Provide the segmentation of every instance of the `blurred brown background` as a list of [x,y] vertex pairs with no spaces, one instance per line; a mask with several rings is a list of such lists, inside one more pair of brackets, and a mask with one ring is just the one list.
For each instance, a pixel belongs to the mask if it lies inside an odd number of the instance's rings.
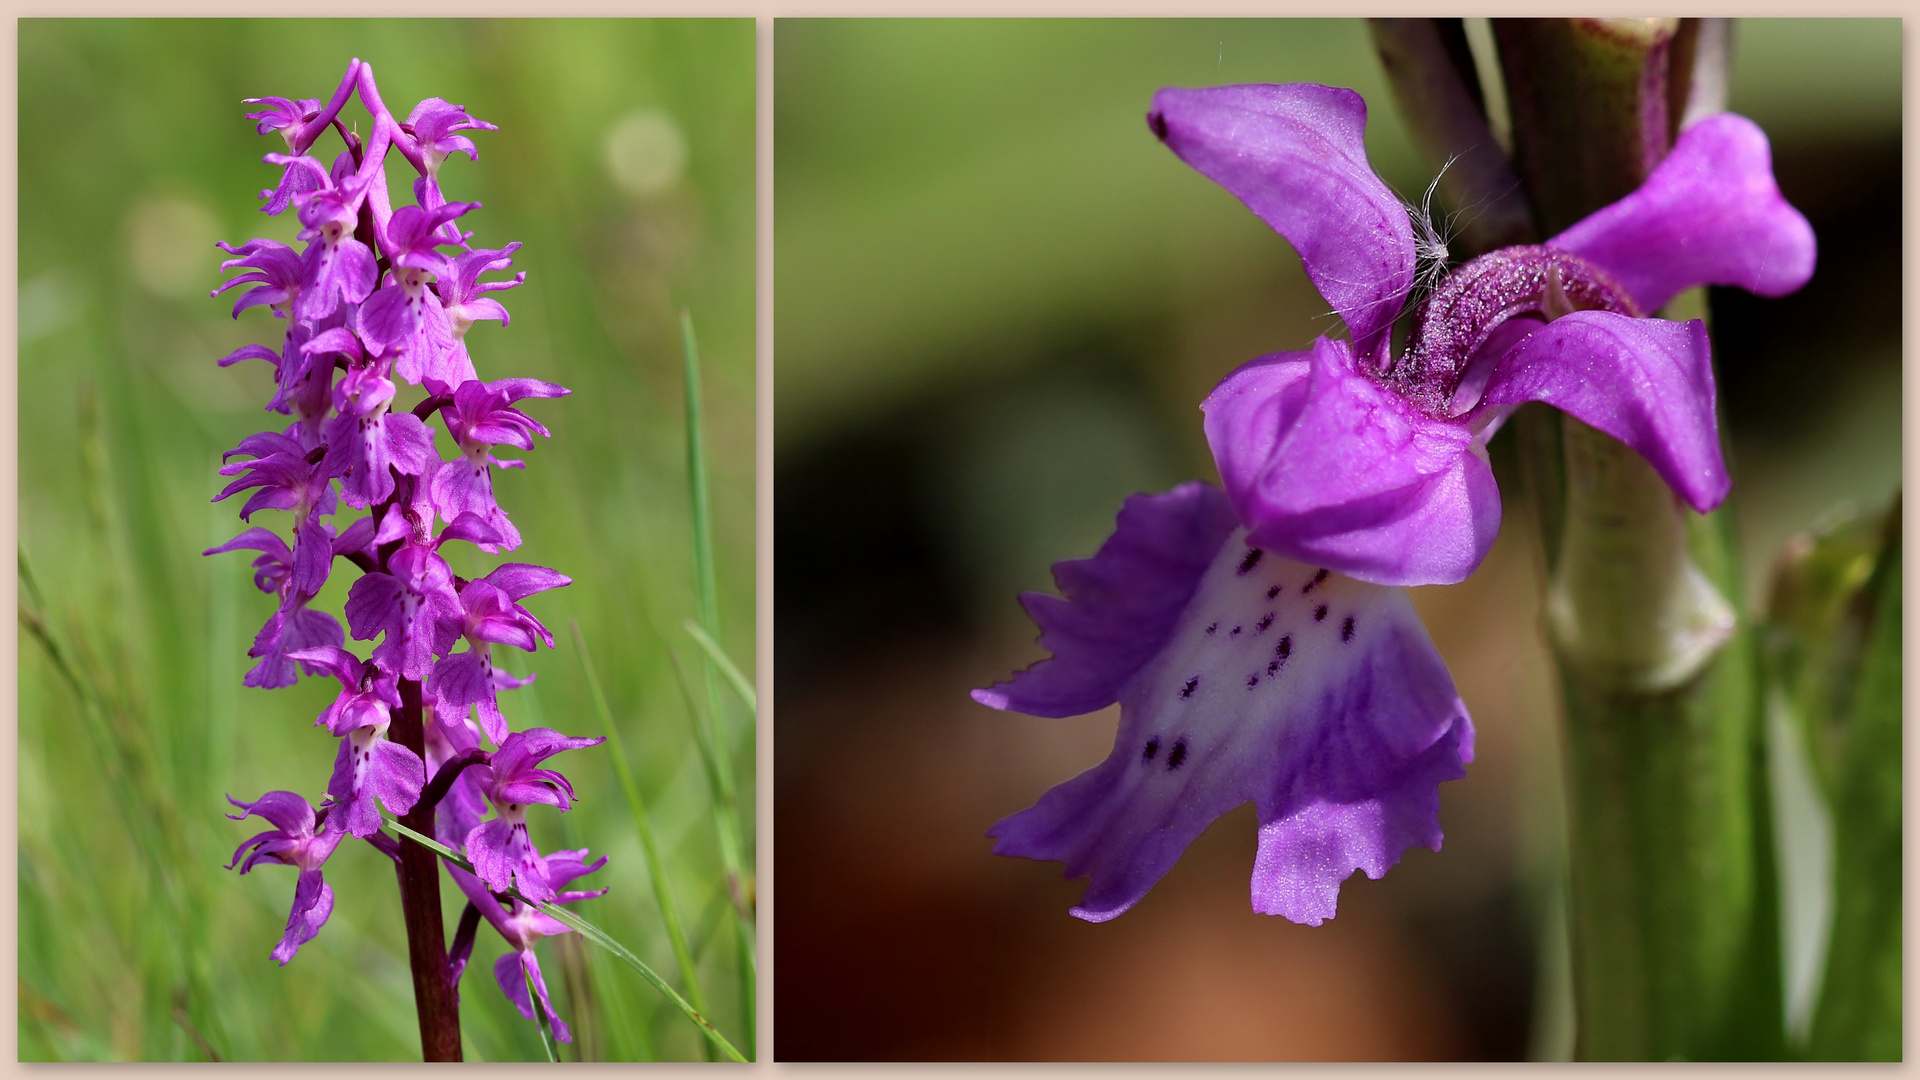
[[[1220,820],[1138,906],[1114,922],[1090,926],[1066,914],[1084,883],[1059,879],[1060,865],[992,857],[984,829],[1107,754],[1116,713],[1047,721],[975,706],[965,694],[1041,657],[1014,593],[1048,587],[1051,562],[1092,553],[1126,494],[1214,476],[1195,405],[1226,372],[1259,353],[1300,347],[1330,327],[1290,248],[1235,201],[1156,144],[1141,119],[1156,87],[1310,80],[1358,88],[1372,104],[1369,150],[1380,173],[1407,195],[1426,186],[1358,21],[781,21],[776,28],[776,1058],[781,1060],[1507,1059],[1563,1056],[1570,1045],[1559,924],[1554,692],[1537,632],[1537,571],[1517,484],[1503,482],[1508,528],[1470,582],[1413,594],[1479,728],[1478,760],[1443,791],[1444,852],[1414,849],[1384,880],[1349,879],[1335,921],[1310,929],[1249,911],[1254,815],[1244,807]],[[1715,292],[1715,329],[1749,582],[1759,583],[1780,541],[1838,500],[1882,501],[1900,480],[1900,38],[1895,20],[1739,24],[1732,105],[1769,129],[1782,190],[1815,222],[1821,267],[1810,287],[1780,302]],[[1505,436],[1492,449],[1503,480],[1513,465]]]

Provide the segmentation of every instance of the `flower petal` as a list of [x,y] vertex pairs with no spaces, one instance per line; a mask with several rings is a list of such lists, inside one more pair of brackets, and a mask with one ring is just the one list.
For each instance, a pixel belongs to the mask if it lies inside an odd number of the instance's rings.
[[1497,486],[1467,424],[1432,418],[1358,370],[1348,343],[1321,338],[1306,352],[1272,354],[1256,359],[1227,377],[1203,403],[1207,439],[1238,518],[1254,529],[1256,541],[1284,555],[1375,584],[1394,586],[1462,581],[1480,563],[1498,531],[1500,510]]
[[1118,516],[1115,532],[1092,558],[1056,563],[1052,572],[1065,599],[1038,593],[1023,593],[1022,604],[1041,629],[1039,644],[1053,654],[998,685],[971,692],[974,700],[991,707],[1047,717],[1066,717],[1093,711],[1112,703],[1127,680],[1161,648],[1220,543],[1234,527],[1232,511],[1218,489],[1195,482],[1163,494],[1130,496]]
[[317,870],[305,870],[299,875],[295,896],[283,937],[270,955],[283,966],[293,958],[300,946],[316,937],[321,927],[331,914],[334,899],[332,887],[323,882],[321,872]]
[[1720,504],[1731,485],[1720,447],[1715,414],[1715,391],[1708,337],[1700,320],[1680,323],[1657,319],[1636,319],[1607,312],[1583,311],[1555,320],[1523,340],[1502,358],[1488,384],[1484,403],[1495,406],[1536,400],[1546,402],[1635,449],[1695,509],[1703,513]]
[[1101,765],[1047,792],[1036,805],[993,826],[996,853],[1065,862],[1068,876],[1090,876],[1087,892],[1072,914],[1093,922],[1113,918],[1138,901],[1213,820],[1242,803],[1254,801],[1267,828],[1254,884],[1255,908],[1310,923],[1330,915],[1332,894],[1356,866],[1378,875],[1412,842],[1438,843],[1433,785],[1459,774],[1472,753],[1467,714],[1403,590],[1372,586],[1264,553],[1237,531],[1209,553],[1209,564],[1166,645],[1121,689],[1121,719],[1114,750]]
[[1799,288],[1812,276],[1817,245],[1809,222],[1782,197],[1772,174],[1768,139],[1754,122],[1733,114],[1720,114],[1701,121],[1682,133],[1671,152],[1635,193],[1591,215],[1547,243],[1590,259],[1612,275],[1649,314],[1686,288],[1707,284],[1734,285],[1763,296],[1778,296]]
[[1372,359],[1412,288],[1416,248],[1406,208],[1370,168],[1365,149],[1366,104],[1351,90],[1308,84],[1230,86],[1196,90],[1168,88],[1156,93],[1148,120],[1156,133],[1183,161],[1230,191],[1296,248],[1310,279],[1347,324],[1359,353]]

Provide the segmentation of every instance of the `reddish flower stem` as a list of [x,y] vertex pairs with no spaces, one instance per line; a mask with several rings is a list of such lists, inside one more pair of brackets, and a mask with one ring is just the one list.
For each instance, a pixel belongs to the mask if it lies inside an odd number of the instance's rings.
[[[436,855],[416,842],[401,839],[398,875],[421,1038],[423,1061],[462,1061],[462,1047],[457,996],[450,975],[440,899],[440,882]],[[426,760],[421,685],[417,680],[400,680],[401,707],[394,712],[388,738],[414,752],[422,761]],[[402,824],[424,835],[433,836],[433,811],[430,806],[420,805],[400,819]]]

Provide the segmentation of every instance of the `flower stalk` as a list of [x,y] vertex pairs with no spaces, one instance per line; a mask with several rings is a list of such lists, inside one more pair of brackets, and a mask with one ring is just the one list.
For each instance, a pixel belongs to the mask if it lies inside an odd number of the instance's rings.
[[[424,1061],[461,1061],[462,1050],[457,989],[449,966],[443,922],[438,861],[434,853],[416,843],[400,840],[397,873]],[[417,680],[403,680],[398,684],[402,705],[395,713],[389,738],[426,759],[421,686]],[[409,828],[431,835],[436,801],[423,798],[399,820]]]
[[[1563,500],[1540,505],[1549,566],[1548,634],[1559,665],[1566,719],[1571,914],[1578,1057],[1591,1060],[1717,1059],[1777,1056],[1781,1045],[1775,904],[1752,638],[1738,613],[1739,577],[1723,514],[1689,513],[1640,455],[1568,417],[1557,432],[1540,432],[1543,417],[1533,417],[1522,468],[1555,472],[1528,484],[1534,492],[1563,493]],[[1513,117],[1515,164],[1543,233],[1552,233],[1641,185],[1669,148],[1680,121],[1713,110],[1725,88],[1725,27],[1688,20],[1495,20],[1494,29]],[[1685,305],[1700,306],[1697,295],[1677,299],[1665,313]]]

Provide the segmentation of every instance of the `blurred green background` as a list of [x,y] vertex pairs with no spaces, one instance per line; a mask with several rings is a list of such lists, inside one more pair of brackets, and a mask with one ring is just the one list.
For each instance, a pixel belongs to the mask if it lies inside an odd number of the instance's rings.
[[[1368,150],[1379,173],[1409,198],[1428,185],[1358,20],[781,20],[776,27],[776,731],[779,1059],[1486,1059],[1564,1056],[1570,1048],[1563,945],[1559,944],[1556,696],[1537,631],[1539,575],[1506,435],[1494,441],[1509,523],[1491,557],[1469,583],[1413,593],[1479,727],[1478,756],[1464,780],[1441,786],[1445,852],[1412,851],[1383,881],[1348,880],[1335,921],[1308,929],[1247,910],[1255,822],[1248,807],[1227,816],[1123,919],[1092,927],[1065,914],[1085,883],[1059,880],[1059,865],[992,857],[984,829],[1108,753],[1115,712],[1056,722],[993,712],[965,695],[1042,656],[1014,593],[1052,587],[1049,564],[1096,549],[1126,494],[1214,476],[1195,406],[1223,375],[1262,352],[1300,348],[1333,325],[1284,240],[1154,140],[1143,117],[1157,87],[1307,80],[1356,88],[1369,100]],[[1730,104],[1770,132],[1780,186],[1817,228],[1821,265],[1807,289],[1776,302],[1715,290],[1715,336],[1747,578],[1757,597],[1781,542],[1839,501],[1880,505],[1901,480],[1901,27],[1897,20],[1739,21]]]
[[[294,871],[269,865],[243,877],[221,869],[257,824],[226,821],[224,794],[323,790],[335,743],[311,724],[338,686],[317,678],[280,692],[242,688],[246,648],[273,601],[254,590],[244,557],[198,555],[239,532],[238,500],[213,505],[220,453],[249,433],[287,423],[261,411],[272,390],[267,365],[214,363],[248,341],[278,346],[284,325],[260,309],[229,320],[232,296],[212,300],[221,240],[293,239],[295,218],[260,215],[254,193],[279,175],[260,156],[285,146],[253,132],[242,97],[328,97],[354,55],[372,63],[390,109],[438,95],[501,127],[475,134],[481,160],[453,159],[441,174],[448,198],[486,204],[465,221],[483,247],[519,240],[527,283],[502,296],[512,325],[482,324],[467,338],[482,379],[527,375],[568,385],[574,396],[529,409],[554,432],[495,484],[526,541],[510,558],[555,566],[576,582],[528,605],[561,639],[559,649],[505,661],[540,681],[502,700],[512,725],[600,733],[568,628],[576,619],[592,651],[651,817],[717,1026],[744,1051],[750,1044],[707,779],[670,649],[699,686],[700,657],[681,624],[695,614],[678,312],[691,309],[702,345],[722,646],[753,671],[754,26],[751,20],[388,21],[24,20],[20,24],[19,248],[20,542],[46,607],[23,587],[21,604],[66,646],[97,709],[85,710],[30,634],[22,633],[19,672],[19,1054],[21,1059],[418,1060],[419,1044],[392,864],[363,843],[345,843],[324,868],[337,903],[325,930],[282,970],[269,959],[292,899]],[[684,991],[605,745],[558,760],[581,796],[573,812],[529,815],[539,846],[587,846],[611,860],[591,881],[609,894],[575,906]],[[538,948],[559,1011],[577,1033],[570,1057],[700,1059],[693,1028],[630,970],[567,934]],[[540,1060],[538,1036],[492,984],[500,937],[484,926],[461,995],[468,1060]],[[752,868],[753,718],[730,698],[723,711]],[[473,577],[498,560],[453,544],[454,571]],[[314,606],[337,614],[353,574],[338,571]],[[412,172],[393,159],[396,204],[408,202]],[[462,898],[443,885],[449,935]],[[340,141],[329,133],[315,152],[330,161]]]

